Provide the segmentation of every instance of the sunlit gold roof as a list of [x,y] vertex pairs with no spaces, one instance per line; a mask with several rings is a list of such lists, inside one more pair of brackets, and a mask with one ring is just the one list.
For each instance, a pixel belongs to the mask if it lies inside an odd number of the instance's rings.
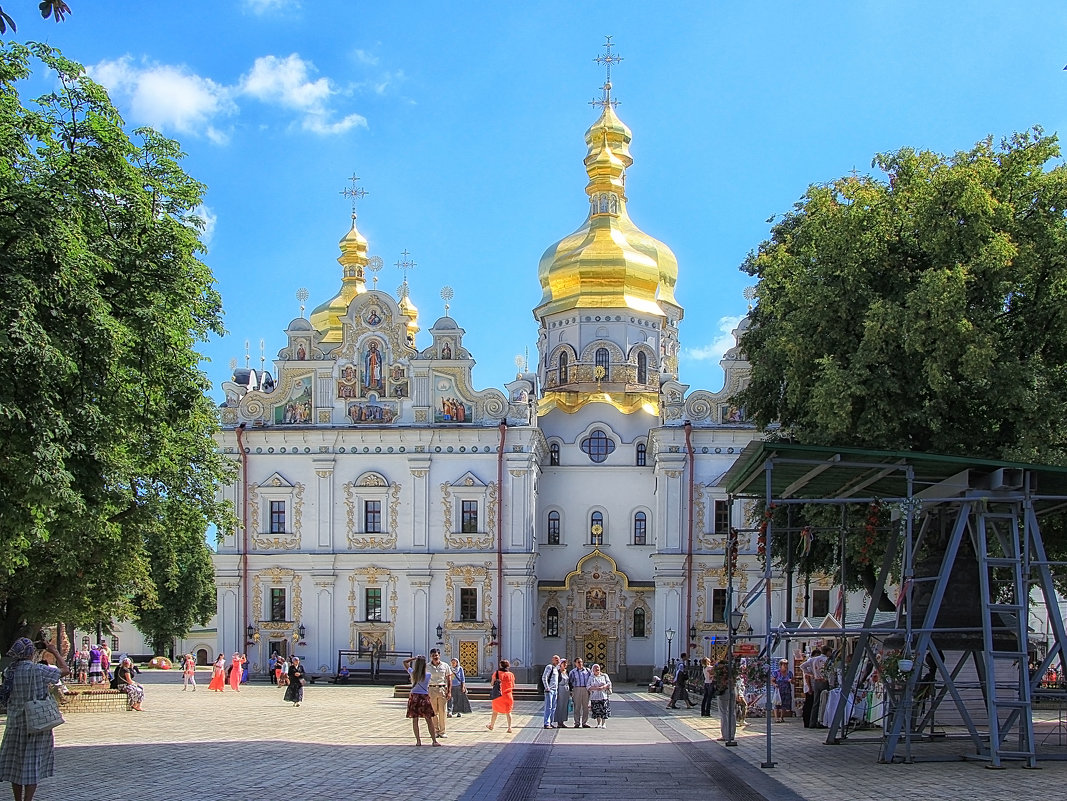
[[400,289],[400,297],[398,304],[402,314],[408,319],[407,330],[412,337],[420,331],[418,324],[418,310],[411,300],[406,279]]
[[590,204],[589,216],[581,227],[546,250],[539,263],[539,277],[544,295],[534,314],[540,319],[548,314],[576,308],[628,308],[645,313],[664,314],[660,301],[677,306],[674,293],[678,270],[676,257],[666,245],[641,231],[629,218],[626,207],[625,172],[633,161],[629,151],[631,132],[615,113],[609,95],[610,82],[606,86],[602,115],[585,134],[588,152],[584,161],[589,179],[586,189]]
[[323,334],[322,343],[340,343],[342,336],[342,327],[340,319],[347,311],[349,304],[354,297],[367,291],[364,276],[364,269],[368,262],[367,240],[361,235],[356,226],[356,216],[353,212],[351,228],[338,244],[342,254],[337,258],[343,269],[342,284],[339,293],[333,298],[315,308],[309,318],[312,326]]

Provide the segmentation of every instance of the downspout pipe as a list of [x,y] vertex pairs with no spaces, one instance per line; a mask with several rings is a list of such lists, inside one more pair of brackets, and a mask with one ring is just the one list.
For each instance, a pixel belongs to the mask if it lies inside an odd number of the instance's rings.
[[502,658],[502,642],[504,634],[502,622],[503,586],[503,506],[504,494],[503,490],[504,458],[507,427],[506,422],[500,422],[499,427],[500,437],[498,451],[498,464],[497,491],[498,495],[497,510],[497,613],[496,662],[498,666]]
[[242,638],[250,622],[248,604],[248,458],[248,454],[244,442],[246,423],[241,423],[236,430],[236,434],[242,469],[241,476],[242,498],[241,507],[242,543],[242,607],[243,625],[238,624],[237,635],[237,652],[244,652],[244,642]]
[[[692,430],[692,425],[690,421],[686,421],[684,425],[686,447],[688,458],[688,480],[687,521],[688,525],[686,561],[686,612],[685,637],[688,643],[692,629],[693,571],[694,504],[695,472],[695,456],[691,438]],[[691,654],[694,645],[691,641],[688,650]]]

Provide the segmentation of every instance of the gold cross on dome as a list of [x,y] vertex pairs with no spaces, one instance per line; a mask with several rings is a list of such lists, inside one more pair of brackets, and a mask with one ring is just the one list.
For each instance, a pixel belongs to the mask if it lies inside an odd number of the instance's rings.
[[342,195],[351,199],[352,217],[354,220],[356,217],[356,202],[370,193],[366,190],[356,185],[360,179],[354,172],[353,175],[348,179],[350,183],[350,187],[341,191]]
[[410,259],[410,252],[405,249],[401,253],[402,258],[395,263],[395,266],[403,272],[403,276],[404,284],[407,284],[407,272],[417,266],[417,263]]
[[612,99],[610,95],[612,87],[611,80],[611,66],[622,61],[624,58],[611,52],[613,45],[612,36],[608,35],[604,44],[605,54],[594,59],[596,63],[604,65],[606,70],[606,80],[602,87],[603,95],[602,99],[590,101],[591,105],[603,107],[611,106],[614,107],[618,105],[619,101]]

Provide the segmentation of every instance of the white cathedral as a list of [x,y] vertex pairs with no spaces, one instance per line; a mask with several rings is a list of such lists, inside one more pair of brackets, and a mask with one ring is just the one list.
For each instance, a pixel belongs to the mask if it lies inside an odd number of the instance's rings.
[[[312,674],[334,674],[341,663],[358,670],[374,651],[424,653],[437,644],[472,674],[487,675],[501,658],[509,659],[520,681],[534,681],[554,653],[598,663],[619,680],[645,680],[672,656],[718,653],[725,638],[728,599],[723,547],[730,524],[745,529],[745,510],[714,485],[746,445],[760,435],[729,400],[745,383],[749,368],[735,344],[723,360],[725,383],[721,391],[689,390],[677,373],[683,310],[674,296],[679,266],[670,248],[638,229],[628,216],[625,186],[632,132],[616,115],[607,82],[599,118],[585,133],[588,215],[576,231],[546,249],[537,270],[544,297],[534,311],[538,327],[538,366],[499,389],[474,389],[463,328],[446,313],[423,335],[405,285],[398,299],[367,286],[368,247],[355,222],[340,242],[341,285],[338,295],[289,323],[273,376],[241,369],[224,386],[219,445],[238,465],[238,479],[222,489],[243,525],[220,541],[215,559],[218,600],[218,652],[247,651],[254,672],[262,671],[271,652],[300,654]],[[773,582],[777,621],[826,614],[832,582],[813,579],[814,593],[796,593],[787,616],[784,578]],[[735,587],[742,595],[762,574],[754,535],[742,533]],[[746,623],[759,634],[766,624],[755,616]]]

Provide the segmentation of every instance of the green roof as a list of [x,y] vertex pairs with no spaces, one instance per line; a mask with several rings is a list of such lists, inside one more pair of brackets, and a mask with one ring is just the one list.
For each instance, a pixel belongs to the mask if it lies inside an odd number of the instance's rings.
[[[735,495],[766,496],[768,463],[770,467],[770,497],[774,499],[805,498],[860,500],[866,498],[905,498],[916,495],[971,470],[967,483],[960,486],[981,487],[983,476],[991,476],[999,470],[1021,472],[1008,475],[1010,481],[1019,477],[1029,481],[1032,497],[1039,501],[1062,503],[1067,497],[1067,467],[1034,464],[906,451],[887,451],[755,441],[748,445],[716,485]],[[958,495],[950,481],[943,497]],[[909,493],[909,473],[912,481]]]

